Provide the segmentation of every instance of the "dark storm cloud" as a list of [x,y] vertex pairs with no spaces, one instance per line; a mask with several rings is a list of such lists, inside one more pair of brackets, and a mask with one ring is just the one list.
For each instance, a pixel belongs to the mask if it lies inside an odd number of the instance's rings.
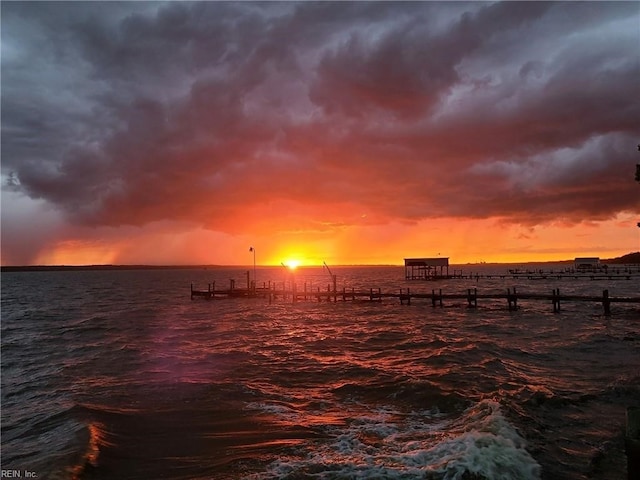
[[329,111],[341,110],[349,115],[361,117],[371,114],[371,107],[400,115],[407,114],[419,115],[430,109],[447,91],[460,80],[456,67],[463,58],[480,48],[495,35],[517,29],[523,23],[539,17],[550,5],[542,3],[520,4],[506,3],[491,5],[474,15],[464,12],[446,31],[434,33],[425,22],[424,16],[420,15],[397,24],[382,32],[382,38],[375,40],[354,34],[336,51],[325,56],[319,64],[320,74],[315,91],[314,99]]
[[[15,3],[2,3],[2,168],[5,186],[57,205],[76,223],[97,225],[142,224],[157,220],[193,220],[221,230],[242,230],[241,209],[289,200],[302,205],[357,205],[383,222],[392,217],[409,220],[435,216],[484,217],[501,216],[523,223],[610,217],[621,211],[639,211],[637,189],[632,177],[639,116],[638,3],[350,3],[183,3]],[[336,214],[332,221],[349,221],[349,215]]]

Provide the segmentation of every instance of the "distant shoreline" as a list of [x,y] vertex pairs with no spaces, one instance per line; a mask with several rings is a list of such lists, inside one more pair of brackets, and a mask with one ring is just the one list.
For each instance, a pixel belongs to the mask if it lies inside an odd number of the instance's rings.
[[[34,265],[0,266],[0,272],[23,272],[46,271],[116,271],[139,270],[199,270],[233,268],[250,268],[246,265],[219,265],[215,264],[207,265],[147,265],[143,264],[133,265],[122,265],[104,264],[102,265]],[[500,262],[453,264],[454,265],[504,265],[551,264],[565,264],[573,263],[575,260],[557,260],[555,261]],[[606,264],[640,264],[640,252],[635,252],[623,256],[610,259],[601,259],[601,263]],[[402,267],[402,264],[395,265],[389,264],[361,264],[359,265],[336,265],[336,267]],[[264,265],[260,268],[269,267],[278,267],[275,265]]]
[[18,272],[41,271],[110,271],[133,270],[160,270],[199,269],[205,269],[224,268],[227,266],[217,265],[127,265],[113,265],[107,264],[105,265],[33,265],[11,266],[0,266],[0,272]]

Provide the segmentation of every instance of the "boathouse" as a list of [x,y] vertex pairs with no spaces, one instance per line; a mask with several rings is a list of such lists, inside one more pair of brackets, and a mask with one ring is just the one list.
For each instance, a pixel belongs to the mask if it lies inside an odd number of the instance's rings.
[[580,271],[592,271],[597,270],[600,266],[600,261],[599,257],[576,257],[574,261],[574,266],[575,270]]
[[449,257],[438,257],[436,258],[405,258],[405,279],[410,280],[433,280],[443,278],[449,278]]

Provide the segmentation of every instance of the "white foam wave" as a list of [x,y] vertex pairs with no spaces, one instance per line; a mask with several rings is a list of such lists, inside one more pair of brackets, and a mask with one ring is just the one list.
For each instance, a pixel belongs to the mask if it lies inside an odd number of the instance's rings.
[[379,410],[353,419],[347,426],[336,429],[331,441],[310,443],[302,456],[281,459],[271,464],[267,472],[250,478],[321,478],[325,479],[370,478],[404,479],[419,478],[454,480],[469,478],[500,480],[540,480],[541,467],[526,450],[526,442],[502,414],[499,403],[491,400],[484,400],[466,410],[459,418],[445,419],[443,415],[431,412],[420,412],[407,415],[388,409]]
[[526,442],[502,414],[498,403],[490,400],[484,400],[468,410],[450,425],[447,437],[431,448],[415,451],[413,455],[408,455],[419,465],[423,465],[427,470],[438,474],[439,478],[455,480],[461,478],[467,472],[482,478],[497,480],[540,479],[541,467],[526,450]]

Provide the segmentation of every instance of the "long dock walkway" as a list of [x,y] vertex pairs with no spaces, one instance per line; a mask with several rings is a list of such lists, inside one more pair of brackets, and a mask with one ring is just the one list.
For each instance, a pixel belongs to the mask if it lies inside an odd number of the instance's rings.
[[478,279],[491,279],[495,278],[504,279],[522,279],[535,280],[556,279],[560,280],[565,279],[604,280],[630,280],[635,279],[640,280],[640,273],[615,274],[595,273],[588,274],[570,273],[538,273],[532,272],[530,273],[489,274],[463,274],[458,276],[440,277],[441,278]]
[[474,280],[487,279],[516,279],[539,280],[555,279],[560,280],[564,279],[583,280],[640,280],[640,270],[634,271],[623,271],[621,270],[608,272],[602,271],[596,272],[554,271],[521,271],[517,270],[506,273],[469,273],[455,272],[449,275],[435,275],[424,278],[413,278],[409,277],[405,280],[420,281],[428,281],[452,279]]
[[552,307],[554,312],[560,312],[562,303],[569,302],[589,302],[602,304],[605,315],[611,315],[611,303],[621,303],[640,304],[640,297],[610,297],[608,289],[603,290],[602,295],[564,295],[560,293],[560,289],[553,289],[550,294],[517,292],[515,287],[509,288],[504,292],[478,293],[476,288],[470,288],[462,293],[443,293],[441,289],[432,289],[431,293],[417,292],[411,292],[410,288],[402,288],[394,292],[384,292],[379,288],[359,289],[342,287],[341,291],[328,285],[326,290],[321,290],[318,286],[316,290],[307,289],[306,284],[301,291],[295,283],[289,286],[283,283],[279,286],[274,283],[255,288],[235,288],[233,281],[228,289],[216,289],[215,282],[208,285],[207,290],[197,290],[191,283],[191,299],[200,298],[211,300],[218,298],[265,298],[270,303],[277,300],[290,301],[294,303],[301,301],[331,302],[364,300],[381,302],[385,299],[392,299],[399,300],[401,304],[411,305],[412,300],[429,301],[433,307],[443,307],[445,300],[465,300],[468,308],[478,308],[478,300],[505,300],[510,311],[519,310],[519,300],[548,302]]

